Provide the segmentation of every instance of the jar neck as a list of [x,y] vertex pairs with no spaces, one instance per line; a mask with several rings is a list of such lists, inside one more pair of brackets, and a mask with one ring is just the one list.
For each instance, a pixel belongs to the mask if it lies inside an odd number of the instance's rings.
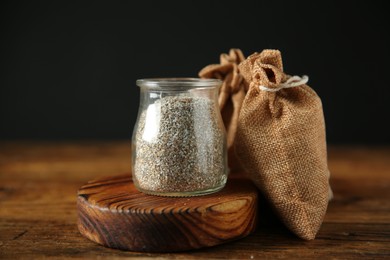
[[195,89],[217,89],[221,86],[222,82],[217,79],[212,79],[190,78],[152,78],[150,79],[139,79],[136,83],[139,87],[145,91],[152,90],[156,91],[173,92],[184,92],[189,91]]
[[207,99],[211,100],[217,104],[218,102],[218,97],[219,87],[210,87],[206,88],[198,87],[200,88],[180,89],[181,90],[175,89],[160,89],[144,87],[141,87],[141,102],[144,103],[144,102],[149,103],[153,103],[157,100],[169,97],[189,98],[192,99],[200,98]]

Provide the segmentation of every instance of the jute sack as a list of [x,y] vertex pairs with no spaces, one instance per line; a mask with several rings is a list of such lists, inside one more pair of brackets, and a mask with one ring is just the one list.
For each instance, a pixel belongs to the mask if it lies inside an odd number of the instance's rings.
[[313,90],[305,84],[309,78],[305,76],[301,78],[297,76],[291,77],[283,72],[281,53],[277,50],[265,50],[260,53],[256,53],[250,56],[239,65],[239,70],[249,88],[242,105],[238,121],[235,143],[236,154],[242,166],[250,177],[274,207],[281,219],[290,230],[303,239],[309,240],[314,239],[322,223],[327,207],[330,194],[324,119],[321,100]]
[[220,89],[218,101],[222,117],[227,133],[228,161],[229,167],[231,172],[237,172],[241,170],[237,159],[233,150],[233,146],[236,133],[239,113],[248,88],[238,70],[238,64],[246,59],[240,49],[230,49],[229,54],[220,54],[220,64],[212,64],[205,67],[199,73],[199,77],[204,78],[214,78],[222,80],[223,83]]

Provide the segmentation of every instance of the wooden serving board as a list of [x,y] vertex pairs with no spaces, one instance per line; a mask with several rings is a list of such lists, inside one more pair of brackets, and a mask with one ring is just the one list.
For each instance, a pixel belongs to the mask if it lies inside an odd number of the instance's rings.
[[245,237],[254,231],[256,224],[258,192],[250,181],[242,179],[230,179],[224,189],[217,193],[204,196],[178,198],[153,196],[142,193],[137,190],[132,182],[131,174],[123,175],[104,178],[88,182],[79,189],[77,201],[78,207],[78,228],[83,235],[93,241],[108,247],[126,250],[152,252],[169,252],[189,250],[212,246]]

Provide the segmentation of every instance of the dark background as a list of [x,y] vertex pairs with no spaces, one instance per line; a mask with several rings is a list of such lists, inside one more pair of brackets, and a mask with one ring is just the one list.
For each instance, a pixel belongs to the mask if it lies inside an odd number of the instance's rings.
[[342,144],[390,144],[389,109],[390,91],[389,80],[389,11],[385,7],[385,2],[371,1],[221,1],[74,1],[1,1],[1,12],[0,139],[113,139],[130,138],[138,107],[138,89],[135,85],[135,79],[147,77],[160,77],[197,76],[197,72],[207,64],[219,62],[219,53],[228,52],[231,47],[241,48],[245,55],[267,48],[277,48],[283,52],[285,71],[290,74],[310,76],[309,84],[322,97],[327,127],[328,142]]

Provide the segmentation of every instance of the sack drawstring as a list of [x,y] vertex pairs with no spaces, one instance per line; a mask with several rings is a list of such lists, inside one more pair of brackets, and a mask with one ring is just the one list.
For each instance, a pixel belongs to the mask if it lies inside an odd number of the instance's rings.
[[259,86],[260,90],[271,92],[276,92],[282,89],[295,87],[300,86],[307,83],[309,79],[308,76],[305,75],[301,77],[297,76],[293,76],[283,83],[280,84],[278,88],[270,88],[261,85]]

